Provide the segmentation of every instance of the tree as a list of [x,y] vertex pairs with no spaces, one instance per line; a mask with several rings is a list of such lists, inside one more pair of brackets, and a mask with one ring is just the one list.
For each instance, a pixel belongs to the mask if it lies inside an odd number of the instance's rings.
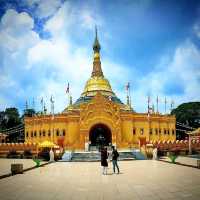
[[16,126],[22,123],[20,117],[18,110],[19,109],[12,107],[14,108],[6,108],[6,110],[2,112],[1,111],[1,115],[0,128],[1,130],[11,128]]
[[[185,133],[184,135],[184,131],[180,131],[180,129],[187,131],[191,131],[191,129],[186,128],[187,126],[191,127],[196,128],[200,127],[200,102],[187,102],[189,103],[184,103],[178,106],[177,108],[172,110],[171,114],[175,115],[176,117],[176,121],[179,122],[178,124],[177,122],[176,128],[178,129],[177,132],[177,139],[184,139],[186,135]],[[179,123],[185,124],[186,126],[184,127],[180,126],[180,124]]]
[[24,110],[24,115],[23,114],[22,118],[25,116],[30,117],[34,116],[36,114],[35,110],[30,108],[31,109],[28,109]]

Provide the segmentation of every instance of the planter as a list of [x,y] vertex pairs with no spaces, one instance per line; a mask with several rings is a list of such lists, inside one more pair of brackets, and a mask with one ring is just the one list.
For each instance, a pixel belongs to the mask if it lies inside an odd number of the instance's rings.
[[12,175],[17,174],[22,174],[23,172],[23,164],[19,164],[21,163],[17,164],[11,164],[11,171]]
[[197,168],[200,169],[200,160],[197,160]]

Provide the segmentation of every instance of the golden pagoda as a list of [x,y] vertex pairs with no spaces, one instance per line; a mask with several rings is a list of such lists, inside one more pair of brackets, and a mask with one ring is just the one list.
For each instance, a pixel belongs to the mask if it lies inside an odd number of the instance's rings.
[[108,146],[113,145],[117,146],[118,149],[124,149],[132,147],[137,147],[142,143],[146,143],[154,141],[173,141],[176,139],[175,126],[176,121],[175,116],[169,115],[162,115],[159,113],[137,113],[132,109],[129,100],[126,105],[119,99],[113,91],[109,82],[104,76],[101,66],[100,53],[101,46],[100,45],[96,29],[95,39],[93,46],[94,55],[93,60],[93,67],[90,79],[89,78],[79,99],[73,104],[71,99],[69,105],[61,114],[49,115],[44,115],[29,117],[25,117],[25,141],[39,144],[45,141],[49,141],[62,146],[66,149],[80,150],[84,150],[89,147],[89,149],[94,149],[100,145]]

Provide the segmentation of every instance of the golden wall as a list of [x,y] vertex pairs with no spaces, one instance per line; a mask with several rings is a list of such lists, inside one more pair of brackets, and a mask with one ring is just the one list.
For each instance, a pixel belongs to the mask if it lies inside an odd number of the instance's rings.
[[95,125],[100,123],[106,125],[110,129],[112,136],[112,143],[117,145],[118,148],[128,148],[131,146],[137,147],[141,138],[145,139],[147,142],[158,141],[172,141],[176,140],[175,126],[176,120],[174,116],[169,115],[151,114],[148,118],[147,113],[138,113],[127,111],[127,112],[120,110],[120,106],[113,102],[108,100],[100,94],[97,94],[90,103],[85,103],[80,106],[80,112],[69,112],[65,114],[60,114],[52,116],[48,115],[44,115],[32,117],[25,117],[25,142],[30,143],[41,143],[42,141],[49,140],[57,144],[58,144],[60,139],[63,139],[63,144],[66,149],[84,149],[86,142],[89,142],[89,133],[91,128]]

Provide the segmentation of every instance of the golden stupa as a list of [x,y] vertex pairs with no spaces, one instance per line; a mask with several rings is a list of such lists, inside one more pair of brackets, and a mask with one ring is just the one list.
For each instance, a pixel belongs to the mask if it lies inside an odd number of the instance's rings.
[[105,78],[101,67],[100,52],[101,47],[99,42],[98,40],[97,29],[94,31],[96,31],[95,38],[93,46],[94,55],[93,58],[93,69],[91,75],[91,76],[87,81],[85,85],[84,90],[81,95],[79,99],[72,105],[73,104],[70,105],[63,111],[64,113],[75,108],[79,107],[81,103],[86,102],[92,99],[98,92],[104,96],[105,97],[111,100],[120,104],[123,108],[124,109],[131,109],[130,105],[124,105],[120,100],[115,94],[112,90],[111,86],[108,80]]
[[104,95],[114,97],[115,95],[113,92],[109,82],[104,76],[102,71],[100,57],[100,46],[97,35],[97,29],[96,31],[96,35],[93,47],[94,53],[93,69],[92,74],[90,78],[86,83],[84,90],[84,91],[81,96],[83,97],[88,96],[95,96],[98,91],[99,91]]

